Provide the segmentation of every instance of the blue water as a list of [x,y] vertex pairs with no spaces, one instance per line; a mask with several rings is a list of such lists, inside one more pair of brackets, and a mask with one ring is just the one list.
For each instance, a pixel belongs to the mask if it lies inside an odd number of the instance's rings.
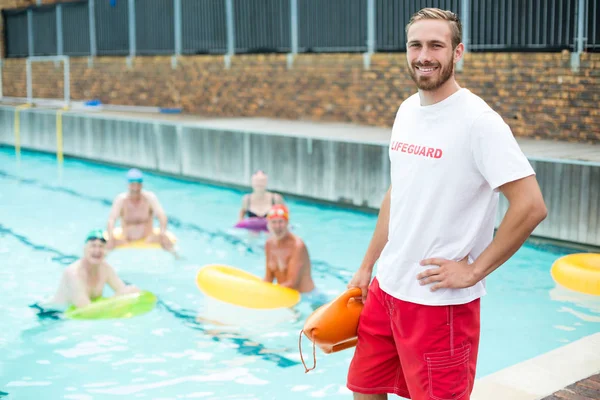
[[[29,306],[53,294],[63,268],[82,254],[84,235],[93,227],[104,227],[112,199],[126,188],[123,169],[67,159],[60,170],[53,156],[23,153],[18,163],[12,149],[0,148],[0,309],[0,398],[19,399],[45,398],[86,399],[139,398],[166,399],[195,398],[217,399],[234,398],[257,399],[351,398],[344,385],[352,350],[326,356],[317,350],[317,369],[305,375],[298,353],[298,334],[311,309],[302,303],[295,314],[240,313],[208,301],[195,286],[195,274],[202,265],[213,263],[231,264],[262,276],[264,267],[263,236],[254,236],[230,228],[236,221],[242,193],[238,191],[147,174],[145,187],[156,192],[169,216],[183,260],[177,260],[161,250],[118,250],[107,257],[125,281],[154,292],[160,300],[155,311],[129,320],[87,321],[40,319]],[[600,330],[600,300],[558,289],[548,274],[554,259],[575,251],[564,248],[527,244],[487,280],[488,294],[482,301],[482,334],[478,378],[546,352]],[[315,283],[333,297],[343,290],[366,251],[376,220],[375,215],[288,199],[294,231],[305,240],[313,262]],[[312,362],[310,342],[303,340],[304,358]],[[224,325],[205,321],[223,318]]]

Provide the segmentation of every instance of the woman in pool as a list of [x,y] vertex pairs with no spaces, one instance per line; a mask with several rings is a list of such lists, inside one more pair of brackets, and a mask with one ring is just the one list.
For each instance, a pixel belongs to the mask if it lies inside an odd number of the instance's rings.
[[252,193],[244,195],[242,199],[242,203],[239,215],[239,222],[247,218],[261,218],[265,219],[268,212],[274,204],[285,204],[282,196],[280,195],[266,190],[268,179],[267,175],[263,171],[259,170],[253,174],[251,179]]

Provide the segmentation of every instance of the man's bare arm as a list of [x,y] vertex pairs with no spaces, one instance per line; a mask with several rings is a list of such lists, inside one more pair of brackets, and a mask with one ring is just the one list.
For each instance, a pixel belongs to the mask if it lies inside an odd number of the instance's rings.
[[168,221],[168,218],[157,197],[154,193],[150,192],[146,192],[145,195],[148,200],[153,211],[159,221],[160,227],[160,231],[162,234],[166,234]]
[[474,269],[477,281],[483,279],[505,262],[518,250],[533,231],[547,216],[547,211],[539,185],[534,175],[505,184],[499,188],[509,202],[509,207],[499,226],[493,241],[474,262]]
[[388,241],[388,234],[390,214],[390,207],[392,186],[390,185],[382,201],[375,229],[364,257],[360,266],[349,283],[348,288],[356,287],[361,288],[363,304],[366,300],[369,285],[371,281],[373,269],[376,262],[379,258],[384,248]]
[[248,201],[248,196],[250,195],[244,195],[242,198],[242,202],[238,217],[239,221],[242,221],[244,218],[246,214]]
[[124,202],[125,196],[121,194],[117,196],[113,202],[109,216],[107,226],[107,228],[109,239],[113,239],[113,232],[116,222],[120,216]]
[[269,267],[270,253],[271,246],[269,241],[267,241],[265,245],[265,276],[263,280],[266,282],[272,283],[275,278],[275,276],[273,272]]
[[376,262],[379,258],[388,240],[388,236],[390,213],[391,189],[391,185],[390,185],[381,204],[375,229],[365,255],[361,264],[360,269],[364,269],[367,271],[372,272],[373,269]]
[[106,271],[107,283],[113,290],[116,294],[120,294],[124,292],[126,285],[119,277],[114,269],[108,264],[104,264],[103,267]]

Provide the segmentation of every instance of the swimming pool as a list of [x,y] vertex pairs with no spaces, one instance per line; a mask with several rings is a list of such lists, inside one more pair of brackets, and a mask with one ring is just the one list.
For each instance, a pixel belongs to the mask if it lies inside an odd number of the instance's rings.
[[[113,197],[126,188],[123,169],[67,159],[61,171],[52,156],[24,152],[18,164],[12,149],[0,148],[0,305],[4,315],[0,323],[0,398],[17,399],[43,398],[88,399],[135,398],[171,399],[190,398],[301,399],[313,397],[349,398],[344,382],[352,350],[325,356],[317,350],[318,368],[305,375],[298,353],[298,334],[311,308],[303,304],[298,309],[300,316],[286,316],[270,323],[264,317],[239,328],[207,324],[202,318],[216,312],[195,286],[194,278],[199,266],[215,262],[237,266],[259,275],[264,271],[263,239],[232,230],[239,209],[241,196],[239,191],[147,174],[145,187],[156,192],[171,219],[170,229],[177,235],[183,260],[177,261],[162,251],[115,251],[107,258],[124,280],[155,293],[160,300],[157,308],[149,314],[128,320],[86,321],[39,319],[30,305],[54,293],[62,269],[81,254],[84,236],[91,228],[104,226]],[[600,302],[556,289],[549,272],[553,260],[574,250],[528,244],[487,280],[488,294],[482,301],[482,334],[478,378],[600,330]],[[366,250],[377,216],[289,199],[293,230],[305,239],[313,262],[316,283],[333,297],[343,290]],[[303,340],[304,358],[312,362],[310,342]]]

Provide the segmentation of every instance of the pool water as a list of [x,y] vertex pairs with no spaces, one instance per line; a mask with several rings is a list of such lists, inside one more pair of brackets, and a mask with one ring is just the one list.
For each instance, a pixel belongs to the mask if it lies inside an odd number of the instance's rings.
[[[0,398],[97,399],[128,398],[179,399],[193,398],[222,399],[232,398],[259,399],[351,398],[344,381],[353,350],[327,355],[317,350],[317,368],[306,375],[298,353],[298,335],[312,308],[302,302],[293,313],[249,313],[208,301],[196,287],[195,274],[202,265],[217,263],[232,265],[262,276],[264,269],[264,237],[231,228],[237,219],[242,193],[235,190],[179,180],[146,173],[145,188],[156,192],[171,220],[170,229],[177,237],[182,261],[161,250],[116,250],[106,258],[124,280],[156,294],[160,302],[151,313],[125,320],[86,321],[40,318],[32,305],[54,294],[62,269],[81,255],[84,237],[90,229],[105,226],[112,199],[126,188],[125,169],[68,159],[60,170],[53,156],[24,152],[18,161],[12,149],[0,149],[0,303],[3,317],[0,321]],[[487,280],[488,295],[482,299],[482,337],[477,377],[483,376],[551,350],[600,330],[600,301],[555,287],[549,272],[553,260],[574,250],[528,243]],[[332,298],[343,291],[365,252],[376,222],[376,215],[289,199],[292,229],[305,240],[312,260],[316,284]],[[308,339],[303,341],[304,358],[312,365],[312,351]]]

